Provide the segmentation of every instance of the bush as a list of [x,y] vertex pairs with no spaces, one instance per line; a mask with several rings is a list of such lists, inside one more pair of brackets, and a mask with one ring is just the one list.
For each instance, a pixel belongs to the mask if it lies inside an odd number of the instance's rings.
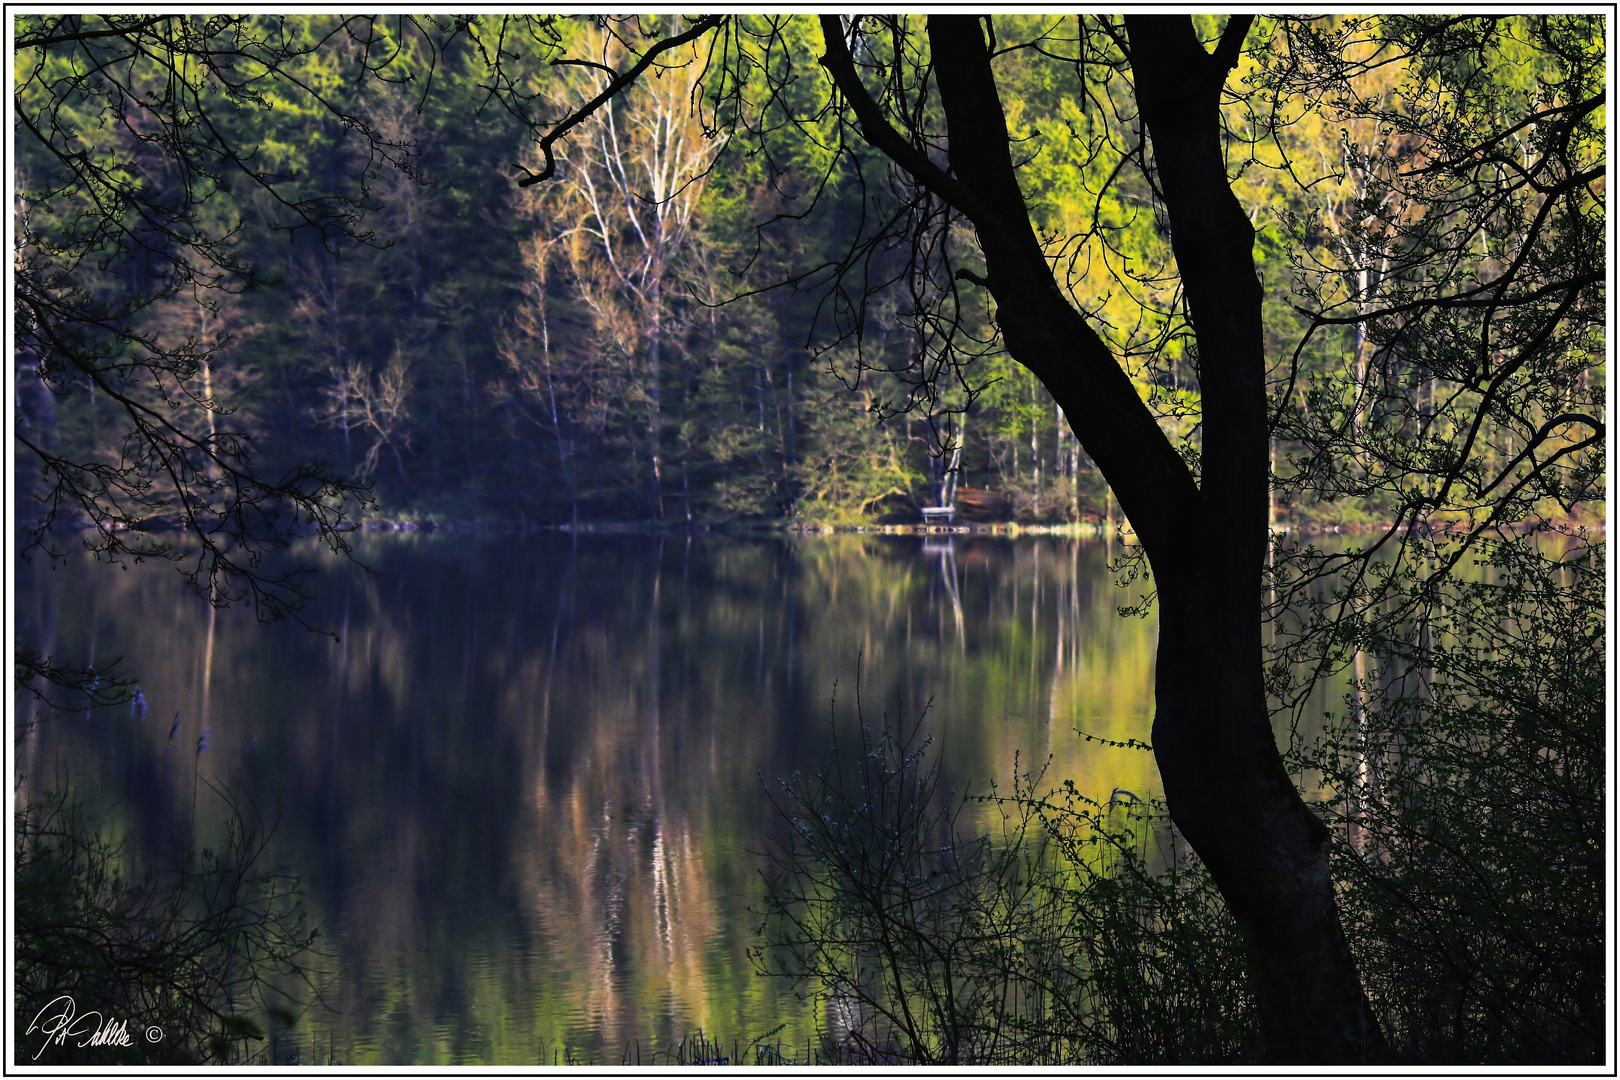
[[[999,810],[999,836],[963,831],[964,811],[974,799],[943,792],[918,722],[909,733],[863,731],[856,756],[836,746],[825,768],[780,782],[774,801],[789,838],[773,849],[756,969],[800,983],[821,1007],[824,1059],[857,1064],[1095,1065],[1242,1062],[1258,1060],[1258,1025],[1246,982],[1244,942],[1206,871],[1172,829],[1162,808],[1120,791],[1105,805],[1084,798],[1070,785],[1038,797],[1039,774],[1016,777],[1012,793],[978,798]],[[1452,582],[1402,640],[1367,641],[1385,675],[1352,691],[1346,712],[1289,768],[1320,770],[1342,918],[1371,1002],[1393,1053],[1406,1063],[1602,1063],[1604,1052],[1604,583],[1600,545],[1554,560],[1522,541],[1486,547],[1484,582]]]
[[1605,626],[1602,546],[1579,550],[1567,559],[1551,559],[1524,543],[1500,543],[1485,550],[1486,581],[1457,584],[1404,639],[1369,642],[1387,676],[1362,684],[1341,718],[1301,763],[1321,770],[1330,795],[1321,808],[1337,834],[1334,870],[1341,887],[1341,912],[1371,999],[1393,1049],[1409,1062],[1601,1064],[1604,1052],[1604,714]]
[[[1253,1057],[1255,1023],[1242,972],[1240,940],[1207,875],[1167,829],[1151,827],[1163,812],[1121,792],[1106,806],[1086,799],[1072,787],[1036,799],[1037,774],[1017,777],[1012,795],[968,799],[939,792],[937,764],[928,761],[929,739],[863,727],[859,754],[851,758],[836,746],[826,768],[782,781],[774,801],[790,837],[771,852],[776,872],[768,879],[762,945],[753,954],[760,973],[792,979],[816,999],[824,1022],[821,1058],[855,1064],[998,1065],[1245,1061]],[[962,814],[971,801],[999,810],[999,836],[966,834]]]
[[[226,841],[221,850],[184,851],[165,865],[140,864],[87,824],[66,790],[47,794],[15,814],[15,1063],[90,1065],[231,1063],[250,1059],[269,1022],[291,1026],[313,986],[309,965],[317,932],[305,930],[297,880],[262,868],[269,832],[238,801],[221,791],[228,810]],[[75,1017],[68,1037],[51,1037],[64,1013],[63,995],[71,999]],[[121,1024],[127,1037],[97,1046],[89,1036]]]

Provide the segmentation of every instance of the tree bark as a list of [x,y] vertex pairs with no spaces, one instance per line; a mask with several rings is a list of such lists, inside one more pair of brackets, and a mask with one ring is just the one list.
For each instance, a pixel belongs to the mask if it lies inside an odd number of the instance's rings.
[[1200,358],[1203,395],[1201,476],[1195,481],[1101,338],[1065,298],[1038,243],[1014,172],[1006,125],[979,16],[932,16],[927,24],[937,84],[949,127],[949,171],[941,170],[890,128],[856,75],[835,17],[823,17],[827,66],[857,114],[863,137],[968,217],[976,228],[1006,348],[1046,385],[1115,494],[1148,555],[1158,587],[1159,636],[1153,742],[1172,818],[1205,863],[1250,943],[1250,977],[1261,1015],[1266,1056],[1280,1062],[1365,1062],[1381,1057],[1382,1043],[1338,918],[1328,869],[1329,836],[1287,776],[1272,734],[1263,683],[1262,572],[1268,541],[1269,453],[1260,287],[1252,257],[1253,229],[1229,187],[1220,144],[1219,95],[1251,19],[1236,16],[1214,55],[1202,48],[1187,16],[1127,18],[1131,68],[1153,148]]
[[1171,238],[1199,350],[1203,403],[1200,546],[1186,554],[1193,586],[1161,593],[1161,630],[1154,740],[1172,816],[1210,870],[1249,939],[1252,974],[1270,1054],[1285,1060],[1365,1061],[1376,1055],[1379,1037],[1338,919],[1329,873],[1329,836],[1285,773],[1269,723],[1262,673],[1261,576],[1267,540],[1269,443],[1260,285],[1252,257],[1253,229],[1229,186],[1221,148],[1220,95],[1227,73],[1236,61],[1249,20],[1234,18],[1214,56],[1204,50],[1187,18],[1127,18],[1137,99],[1149,133],[1171,227]]

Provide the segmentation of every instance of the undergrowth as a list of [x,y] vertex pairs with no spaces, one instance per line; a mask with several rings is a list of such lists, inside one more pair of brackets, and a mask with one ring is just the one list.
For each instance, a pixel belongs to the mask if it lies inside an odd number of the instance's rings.
[[[1100,804],[1066,784],[1045,790],[1039,770],[1016,776],[1010,793],[945,792],[920,718],[898,731],[886,720],[878,731],[862,722],[859,747],[837,746],[824,767],[781,780],[771,794],[788,838],[772,847],[756,970],[791,982],[819,1008],[820,1061],[874,1065],[1069,1065],[1249,1063],[1264,1058],[1240,933],[1203,865],[1177,835],[1163,807],[1122,791]],[[1355,643],[1376,656],[1378,675],[1357,685],[1321,737],[1288,763],[1323,779],[1309,796],[1334,833],[1333,861],[1340,911],[1369,998],[1396,1060],[1411,1064],[1602,1063],[1604,1050],[1604,577],[1601,545],[1556,560],[1520,543],[1485,549],[1490,568],[1479,583],[1458,582],[1398,639]],[[969,810],[989,811],[989,830],[971,828]]]

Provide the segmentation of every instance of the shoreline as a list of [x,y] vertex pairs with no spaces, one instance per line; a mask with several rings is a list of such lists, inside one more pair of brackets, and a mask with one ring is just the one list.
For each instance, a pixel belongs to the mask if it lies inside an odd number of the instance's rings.
[[[552,523],[497,521],[448,522],[439,521],[377,520],[355,523],[356,532],[553,532],[591,534],[845,535],[936,536],[968,535],[1015,538],[1024,536],[1105,537],[1107,527],[1093,522],[1067,523],[970,522],[955,524],[930,524],[724,523],[702,522],[659,523],[655,521]],[[1396,523],[1388,521],[1365,522],[1277,522],[1270,527],[1275,535],[1361,535],[1388,532]],[[1606,522],[1563,521],[1555,524],[1559,528],[1584,528],[1598,534],[1606,534]],[[1425,531],[1444,535],[1465,531],[1455,522],[1426,522]],[[1134,530],[1119,527],[1114,534],[1128,541],[1135,539]],[[1524,532],[1522,526],[1507,531]]]
[[[816,535],[921,536],[981,536],[1010,538],[1044,536],[1079,538],[1106,537],[1107,527],[1097,522],[1059,523],[1000,522],[849,524],[802,522],[700,522],[612,521],[547,523],[506,519],[458,521],[377,518],[351,522],[347,532],[506,533],[553,532],[595,535],[705,534],[769,536]],[[1388,521],[1330,522],[1278,522],[1270,527],[1277,536],[1367,535],[1388,532],[1395,523]],[[1606,521],[1564,520],[1552,523],[1554,529],[1583,529],[1606,536]],[[1425,524],[1424,532],[1445,535],[1464,531],[1456,522],[1432,521]],[[145,536],[181,532],[175,523],[160,522],[138,531]],[[1130,542],[1136,538],[1129,525],[1117,528],[1114,535]],[[61,532],[92,532],[84,523],[75,523]],[[1523,525],[1508,528],[1509,532],[1522,533],[1528,530]],[[135,531],[116,527],[117,532]]]

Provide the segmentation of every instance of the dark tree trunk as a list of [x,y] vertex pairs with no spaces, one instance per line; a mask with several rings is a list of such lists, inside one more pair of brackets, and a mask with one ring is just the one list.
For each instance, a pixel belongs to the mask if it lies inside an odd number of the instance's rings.
[[1177,587],[1161,590],[1161,622],[1153,737],[1172,817],[1210,870],[1249,941],[1252,976],[1270,1054],[1282,1060],[1364,1061],[1378,1055],[1379,1036],[1339,922],[1329,874],[1329,836],[1284,771],[1270,726],[1263,682],[1261,575],[1268,540],[1269,454],[1261,291],[1252,256],[1253,229],[1229,186],[1220,141],[1219,97],[1251,20],[1234,16],[1213,56],[1203,48],[1187,17],[1130,17],[1126,20],[1138,106],[1147,125],[1199,352],[1203,416],[1198,545],[1172,551]]
[[1252,258],[1253,230],[1228,185],[1220,144],[1219,95],[1250,19],[1236,16],[1215,55],[1203,50],[1186,16],[1127,19],[1139,103],[1150,133],[1200,356],[1204,414],[1200,481],[1192,477],[1102,340],[1066,300],[1043,256],[1013,170],[1005,121],[979,17],[936,16],[929,19],[930,46],[949,129],[949,173],[939,170],[890,128],[860,84],[833,18],[824,17],[829,69],[856,111],[864,137],[969,217],[976,228],[1004,340],[1012,356],[1038,376],[1061,406],[1082,446],[1105,476],[1148,554],[1158,589],[1160,626],[1153,742],[1172,818],[1204,861],[1250,943],[1250,968],[1269,1058],[1289,1062],[1364,1062],[1381,1056],[1381,1041],[1338,919],[1329,875],[1327,831],[1305,805],[1285,771],[1272,736],[1263,683],[1261,576],[1267,545],[1269,450],[1260,290]]

